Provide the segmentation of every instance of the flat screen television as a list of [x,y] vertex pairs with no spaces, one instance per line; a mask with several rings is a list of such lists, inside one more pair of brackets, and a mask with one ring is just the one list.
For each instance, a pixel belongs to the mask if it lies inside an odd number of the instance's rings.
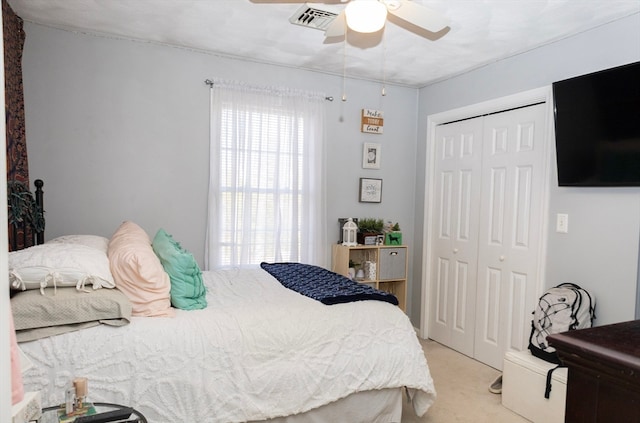
[[555,107],[554,111],[558,180],[559,186],[640,186],[640,61],[618,67],[560,81],[552,84]]

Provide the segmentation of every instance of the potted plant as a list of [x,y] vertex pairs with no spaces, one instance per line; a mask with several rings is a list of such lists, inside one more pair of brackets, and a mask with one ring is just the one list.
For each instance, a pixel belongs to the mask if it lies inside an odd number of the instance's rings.
[[376,245],[377,241],[377,237],[383,233],[384,223],[383,219],[369,218],[363,218],[358,220],[358,243],[365,245]]

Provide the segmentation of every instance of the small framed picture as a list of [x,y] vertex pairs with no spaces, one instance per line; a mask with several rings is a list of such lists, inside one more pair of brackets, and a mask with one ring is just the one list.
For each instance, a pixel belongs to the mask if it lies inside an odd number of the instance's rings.
[[360,195],[359,202],[381,203],[382,183],[382,179],[360,178]]
[[363,160],[362,167],[366,169],[380,169],[381,145],[377,143],[364,143],[363,150]]

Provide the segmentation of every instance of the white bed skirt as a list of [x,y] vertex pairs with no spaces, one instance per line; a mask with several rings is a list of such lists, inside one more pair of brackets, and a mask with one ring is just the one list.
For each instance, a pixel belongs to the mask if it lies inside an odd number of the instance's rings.
[[361,423],[400,423],[402,415],[403,388],[391,388],[381,390],[360,392],[334,402],[300,414],[255,422],[250,423],[317,423],[338,422]]

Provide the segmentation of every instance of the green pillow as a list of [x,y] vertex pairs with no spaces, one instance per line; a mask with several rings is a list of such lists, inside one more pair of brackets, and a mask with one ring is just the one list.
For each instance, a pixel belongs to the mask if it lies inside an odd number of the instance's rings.
[[202,273],[192,254],[182,248],[179,243],[174,240],[171,235],[161,228],[156,234],[152,243],[152,247],[155,253],[158,257],[165,271],[169,275],[171,284],[170,296],[172,305],[177,308],[187,310],[202,309],[207,306],[206,297],[206,290],[203,283]]

